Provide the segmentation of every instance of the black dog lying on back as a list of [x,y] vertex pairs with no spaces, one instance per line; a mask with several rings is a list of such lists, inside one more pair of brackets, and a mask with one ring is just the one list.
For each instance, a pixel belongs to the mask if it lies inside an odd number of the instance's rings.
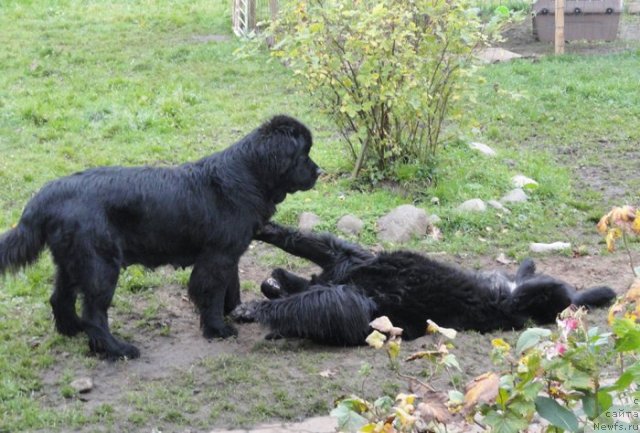
[[272,277],[262,283],[262,291],[270,300],[249,302],[238,307],[232,315],[239,321],[256,321],[271,327],[271,337],[300,337],[331,345],[361,345],[370,331],[368,323],[376,317],[386,315],[394,325],[404,329],[403,338],[410,340],[424,335],[428,318],[441,326],[483,332],[501,329],[522,328],[529,319],[541,324],[552,323],[560,312],[570,305],[593,307],[604,306],[616,296],[609,287],[598,287],[578,292],[571,285],[552,277],[536,273],[534,262],[529,259],[522,262],[514,279],[500,272],[475,272],[460,269],[408,251],[384,252],[376,256],[356,245],[326,234],[305,234],[269,222],[255,238],[274,245],[291,254],[310,260],[322,268],[322,273],[307,280],[281,269],[273,270]]
[[[287,116],[276,116],[227,149],[194,162],[172,167],[107,167],[95,168],[50,182],[29,201],[17,226],[0,236],[0,273],[34,262],[45,245],[50,248],[57,270],[54,292],[50,299],[57,329],[61,334],[71,336],[83,331],[87,334],[91,350],[112,358],[136,358],[140,352],[133,345],[116,339],[109,331],[107,311],[113,297],[120,270],[132,264],[141,264],[151,268],[167,264],[184,267],[193,265],[188,287],[189,295],[199,310],[201,327],[206,338],[236,335],[236,331],[222,316],[232,311],[240,302],[238,271],[238,261],[249,245],[255,232],[270,219],[287,194],[313,187],[320,170],[308,155],[313,141],[310,131],[300,122]],[[83,303],[82,318],[76,314],[76,299],[80,293]]]

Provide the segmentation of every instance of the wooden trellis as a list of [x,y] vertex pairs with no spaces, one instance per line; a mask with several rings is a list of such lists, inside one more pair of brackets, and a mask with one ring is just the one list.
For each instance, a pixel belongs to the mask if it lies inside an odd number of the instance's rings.
[[258,25],[276,17],[278,9],[278,0],[232,0],[232,20],[233,30],[236,35],[241,37],[246,36],[258,30]]

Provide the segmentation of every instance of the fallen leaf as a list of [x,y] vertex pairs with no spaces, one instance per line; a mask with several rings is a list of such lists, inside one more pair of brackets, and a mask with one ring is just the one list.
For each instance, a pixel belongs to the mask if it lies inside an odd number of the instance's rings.
[[473,381],[467,386],[464,401],[464,411],[468,413],[471,409],[473,407],[479,404],[486,403],[490,404],[495,401],[499,391],[499,378],[495,373],[489,372],[490,373],[485,373],[473,379]]
[[451,416],[451,415],[445,403],[447,399],[443,393],[430,392],[429,394],[424,396],[421,403],[419,403],[416,409],[417,410],[416,415],[422,418],[426,422],[436,421],[443,424],[447,423]]
[[389,333],[393,328],[393,326],[391,322],[387,316],[381,316],[373,320],[369,325],[370,327],[383,333]]
[[327,369],[320,372],[319,375],[320,376],[324,378],[330,378],[336,375],[337,373],[337,371],[332,369]]

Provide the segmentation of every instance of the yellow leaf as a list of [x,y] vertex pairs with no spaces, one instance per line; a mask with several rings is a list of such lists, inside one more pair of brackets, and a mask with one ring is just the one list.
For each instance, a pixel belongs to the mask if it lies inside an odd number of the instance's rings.
[[396,396],[396,401],[400,407],[403,407],[407,405],[413,405],[415,401],[416,396],[413,394],[407,394],[401,393]]
[[417,420],[416,416],[411,415],[404,410],[400,408],[395,408],[396,420],[398,420],[403,427],[409,427],[414,425]]
[[607,233],[609,226],[609,214],[607,214],[602,217],[596,226],[599,233],[600,232],[603,236]]
[[622,230],[619,228],[612,228],[608,230],[607,235],[605,239],[606,240],[607,248],[609,252],[613,252],[615,248],[615,240],[621,237],[622,235]]
[[495,401],[499,391],[499,378],[495,373],[489,372],[476,377],[467,387],[464,399],[464,411],[469,412],[472,407],[482,403],[487,403],[489,404]]
[[501,338],[496,338],[491,341],[492,346],[497,349],[501,351],[509,351],[512,347]]
[[635,218],[632,225],[631,230],[636,234],[640,235],[640,211],[637,211],[636,214]]
[[398,340],[394,340],[389,342],[387,350],[389,355],[391,359],[395,359],[398,357],[400,350],[400,343]]
[[382,348],[387,338],[385,335],[375,330],[374,330],[365,340],[368,345],[378,349]]

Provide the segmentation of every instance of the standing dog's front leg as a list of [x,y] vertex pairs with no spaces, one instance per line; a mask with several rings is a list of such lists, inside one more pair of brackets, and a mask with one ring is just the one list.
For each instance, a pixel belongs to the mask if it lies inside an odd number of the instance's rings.
[[190,297],[200,312],[201,320],[200,324],[205,338],[226,338],[237,334],[237,330],[232,326],[226,323],[224,319],[225,301],[228,292],[232,294],[236,287],[239,287],[238,276],[238,258],[222,254],[218,252],[205,252],[197,259],[191,274],[188,288]]

